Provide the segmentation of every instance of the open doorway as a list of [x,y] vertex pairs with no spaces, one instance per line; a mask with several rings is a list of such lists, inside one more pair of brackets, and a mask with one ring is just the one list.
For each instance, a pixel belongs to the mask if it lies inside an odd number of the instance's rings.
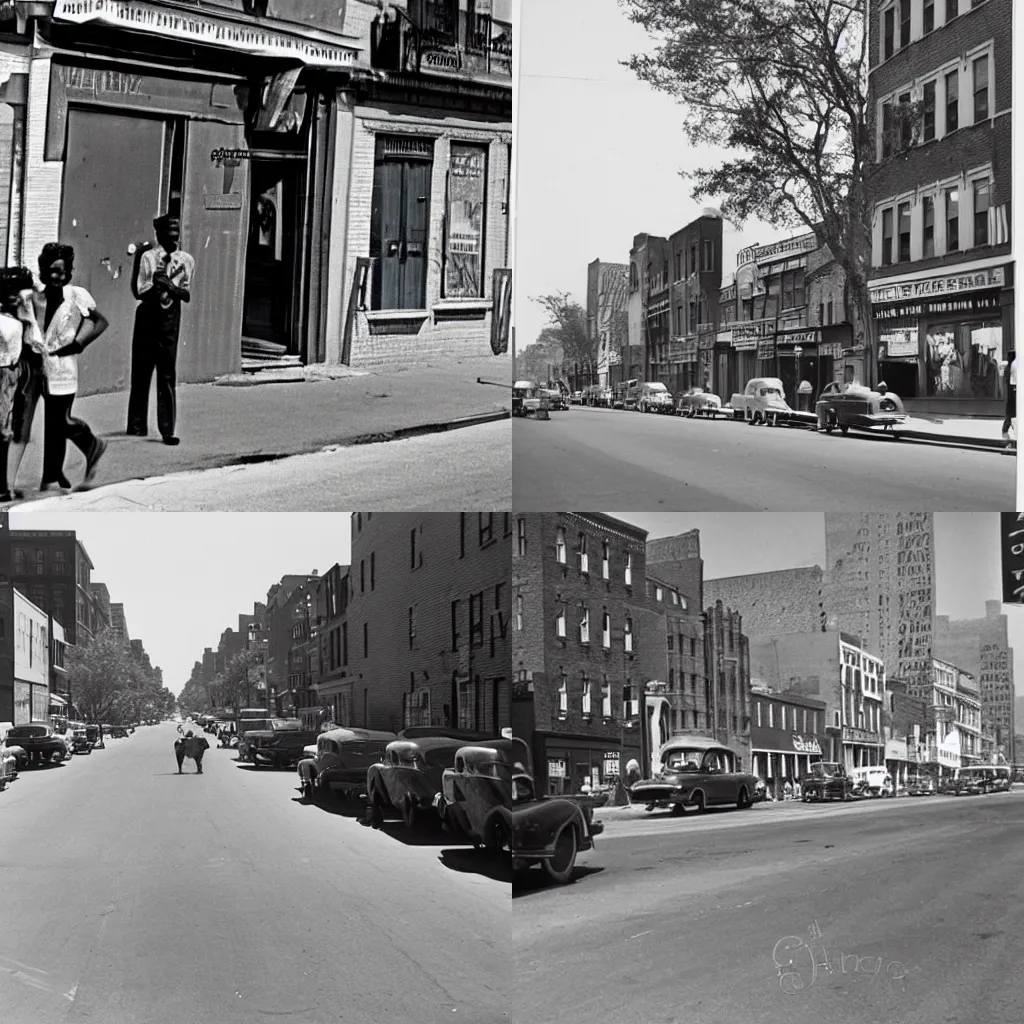
[[285,158],[254,159],[251,165],[250,217],[246,258],[243,315],[243,359],[298,362],[301,358],[298,296],[301,283],[301,221],[305,180],[305,161]]

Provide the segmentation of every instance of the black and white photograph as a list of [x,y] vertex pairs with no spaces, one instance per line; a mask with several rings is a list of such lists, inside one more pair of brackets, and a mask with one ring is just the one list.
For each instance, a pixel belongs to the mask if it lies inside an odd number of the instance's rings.
[[[1022,516],[974,512],[649,513],[622,520],[598,512],[515,513],[513,559],[512,732],[530,751],[533,823],[555,838],[543,870],[517,871],[512,892],[516,1019],[541,1024],[760,1021],[770,1024],[974,1021],[1014,1024],[1024,1018],[1024,993],[1016,976],[1024,949],[1020,873],[1024,788],[1024,628],[1020,602]],[[531,838],[513,836],[513,858]]]
[[0,1018],[6,1024],[168,1024],[206,1020],[235,1024],[264,1020],[498,1024],[512,1019],[509,949],[511,870],[495,830],[509,818],[510,513],[38,513],[20,509],[0,514],[0,828],[3,838],[0,932]]
[[157,511],[333,511],[359,504],[396,510],[509,506],[511,482],[512,121],[514,0],[49,0],[0,2],[0,240],[6,259],[0,277],[0,504],[30,501],[65,511],[145,508]]
[[516,359],[513,508],[544,510],[595,507],[622,518],[654,508],[687,511],[837,510],[894,506],[1002,511],[1016,502],[1016,372],[1012,238],[1012,1],[1008,0],[529,0],[523,4],[518,109]]

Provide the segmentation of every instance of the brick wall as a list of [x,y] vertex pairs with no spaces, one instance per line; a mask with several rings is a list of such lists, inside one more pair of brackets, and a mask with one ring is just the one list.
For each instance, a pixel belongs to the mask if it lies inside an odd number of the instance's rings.
[[[499,512],[403,513],[355,513],[352,526],[351,601],[348,611],[349,665],[353,694],[352,724],[396,731],[403,727],[403,696],[428,694],[430,725],[457,724],[458,676],[471,675],[474,685],[468,697],[476,719],[469,727],[492,733],[496,714],[499,730],[509,725],[509,666],[508,627],[510,615],[509,533],[512,514]],[[482,642],[470,648],[470,596],[482,595]],[[363,653],[364,624],[367,629],[367,653]],[[412,533],[416,533],[414,562]]]
[[742,614],[744,632],[749,637],[820,631],[826,626],[822,568],[815,566],[704,581],[704,604],[710,605],[720,600],[728,607],[738,610]]
[[705,712],[712,717],[708,725],[703,731],[729,746],[742,758],[745,768],[751,765],[750,723],[751,719],[751,670],[749,638],[743,634],[742,614],[717,602],[705,612],[706,691]]
[[700,551],[699,531],[693,530],[671,537],[656,538],[647,542],[646,557],[649,572],[675,587],[688,599],[691,607],[699,610],[705,607],[704,593],[703,566]]

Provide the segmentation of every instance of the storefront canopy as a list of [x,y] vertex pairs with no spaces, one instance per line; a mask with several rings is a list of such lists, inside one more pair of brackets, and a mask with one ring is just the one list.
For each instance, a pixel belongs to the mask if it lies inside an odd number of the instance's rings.
[[305,26],[290,26],[281,22],[270,23],[247,16],[171,7],[165,4],[140,0],[121,2],[117,0],[56,0],[53,14],[54,20],[82,25],[96,24],[183,40],[191,43],[218,47],[256,56],[292,59],[310,67],[333,68],[352,66],[359,52],[358,41],[353,38]]
[[51,693],[49,699],[51,706],[67,707],[67,701],[55,694]]

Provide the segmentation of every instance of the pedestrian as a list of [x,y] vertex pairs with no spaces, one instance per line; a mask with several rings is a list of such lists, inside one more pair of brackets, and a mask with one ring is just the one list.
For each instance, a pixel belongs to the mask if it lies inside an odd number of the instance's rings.
[[16,397],[21,377],[23,341],[26,328],[26,315],[31,313],[30,299],[33,283],[31,271],[23,267],[8,267],[0,269],[0,502],[12,501],[8,479],[8,458],[14,434]]
[[68,439],[86,456],[85,485],[93,479],[98,461],[106,450],[106,442],[95,436],[87,424],[71,415],[72,406],[78,389],[78,355],[108,328],[108,321],[98,310],[94,299],[85,289],[70,284],[73,271],[74,251],[71,246],[59,243],[46,243],[39,257],[40,279],[43,287],[34,296],[36,320],[41,330],[41,343],[36,340],[42,352],[45,381],[45,419],[43,476],[40,491],[46,491],[55,485],[68,490],[71,485],[63,473]]
[[1010,427],[1016,418],[1016,385],[1017,361],[1015,351],[1010,351],[1008,355],[1008,361],[1005,373],[1005,381],[1007,398],[1005,418],[1002,427],[1002,437],[1008,440]]
[[127,428],[128,436],[147,436],[150,382],[155,368],[157,385],[157,422],[164,444],[176,445],[180,442],[175,433],[176,411],[176,361],[181,319],[181,304],[189,302],[195,263],[193,257],[179,248],[180,226],[179,218],[169,213],[153,220],[158,244],[144,243],[136,253],[131,283],[133,296],[138,300],[132,344],[132,369]]
[[791,801],[793,794],[793,789],[792,782],[787,778],[783,787],[783,797],[785,801]]
[[182,737],[174,741],[174,746],[179,775],[183,773],[182,767],[185,756],[186,745],[186,740]]
[[799,781],[795,781],[793,785],[793,799],[798,802],[801,798],[801,787]]
[[194,760],[196,764],[198,774],[202,774],[202,760],[205,752],[209,747],[209,743],[204,736],[196,736],[190,731],[187,736],[185,743],[185,756]]

